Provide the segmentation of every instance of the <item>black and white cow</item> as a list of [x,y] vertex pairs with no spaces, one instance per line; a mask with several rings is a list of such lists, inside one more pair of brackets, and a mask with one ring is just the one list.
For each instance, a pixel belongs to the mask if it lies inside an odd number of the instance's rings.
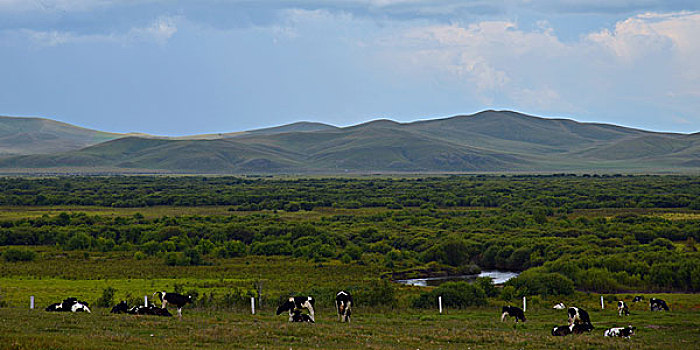
[[80,301],[76,298],[71,297],[64,300],[60,303],[55,303],[48,306],[45,310],[51,312],[84,312],[91,313],[88,303],[84,302],[85,301]]
[[186,296],[176,293],[159,292],[155,292],[153,295],[159,294],[158,295],[162,303],[161,308],[166,309],[168,303],[177,306],[178,315],[181,319],[182,316],[181,311],[184,306],[189,303],[193,303],[192,296]]
[[630,339],[629,338],[634,334],[636,327],[632,327],[631,325],[627,327],[618,327],[612,328],[605,330],[604,335],[606,337],[621,337]]
[[304,322],[315,323],[313,319],[308,315],[304,314],[303,313],[302,315],[301,310],[296,309],[298,310],[293,311],[292,319],[291,322]]
[[575,324],[571,326],[570,326],[572,334],[581,334],[585,332],[589,332],[589,333],[595,328],[589,323],[581,323],[579,324]]
[[650,298],[650,307],[651,311],[659,311],[663,310],[665,311],[669,311],[669,308],[664,300],[659,299],[655,298]]
[[341,291],[337,293],[335,301],[339,321],[343,322],[347,321],[349,324],[351,313],[351,307],[353,302],[352,295],[345,291]]
[[566,336],[572,333],[571,330],[571,326],[565,325],[567,326],[556,326],[552,329],[551,334],[554,336]]
[[304,308],[308,309],[310,319],[315,322],[314,313],[314,308],[315,300],[310,296],[298,296],[294,297],[291,297],[281,305],[278,308],[276,314],[279,315],[287,310],[289,313],[289,321],[292,322],[293,318],[294,311],[303,309]]
[[513,306],[503,306],[502,311],[501,322],[505,321],[505,318],[509,316],[510,317],[514,317],[516,324],[519,320],[525,322],[526,320],[523,310],[517,307]]
[[129,309],[127,313],[135,315],[146,315],[161,316],[170,317],[173,315],[165,308],[159,308],[152,304],[148,306],[136,306]]
[[128,311],[128,305],[126,301],[122,301],[116,305],[111,309],[111,313],[119,314],[122,313],[127,313]]
[[633,298],[633,302],[640,302],[644,300],[644,297],[642,296],[636,296]]
[[583,309],[576,307],[568,307],[568,319],[569,325],[580,324],[587,324],[591,325],[590,317],[587,312]]
[[629,308],[627,304],[623,301],[618,301],[618,308],[617,308],[619,316],[629,316]]
[[560,303],[557,304],[553,306],[553,310],[554,309],[562,310],[567,308],[566,307],[565,304],[560,302]]

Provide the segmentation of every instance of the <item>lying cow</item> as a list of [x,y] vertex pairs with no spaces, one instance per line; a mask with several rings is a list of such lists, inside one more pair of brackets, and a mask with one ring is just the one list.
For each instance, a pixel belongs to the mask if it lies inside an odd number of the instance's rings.
[[566,336],[572,333],[571,330],[571,326],[566,325],[568,326],[556,326],[552,329],[551,334],[554,336]]
[[310,296],[302,297],[304,296],[299,296],[295,297],[291,297],[281,305],[277,308],[276,314],[279,315],[287,310],[289,313],[289,322],[293,322],[293,316],[295,311],[300,310],[304,308],[308,309],[310,319],[315,322],[314,313],[314,308],[315,300]]
[[566,309],[566,307],[564,303],[559,303],[555,305],[554,304],[553,309],[556,309],[561,310]]
[[309,315],[301,313],[301,310],[295,310],[293,313],[292,317],[291,322],[302,322],[315,323],[314,321]]
[[644,297],[642,296],[636,296],[633,298],[633,302],[640,302],[644,300]]
[[606,337],[619,337],[628,338],[628,339],[633,335],[636,328],[631,326],[625,327],[618,327],[612,328],[605,330],[604,335]]
[[339,321],[343,322],[347,321],[349,324],[351,313],[351,308],[353,301],[352,297],[349,293],[344,291],[341,291],[337,293],[335,302]]
[[51,312],[84,312],[91,313],[88,303],[83,301],[80,301],[76,298],[71,297],[64,300],[60,303],[55,303],[48,306],[45,310]]
[[619,316],[629,316],[630,314],[628,305],[623,301],[618,301],[618,308],[617,308]]
[[590,318],[587,312],[583,309],[576,307],[569,307],[568,310],[568,319],[569,325],[578,324],[591,324]]
[[668,311],[670,310],[665,301],[660,299],[654,298],[650,298],[650,307],[651,311],[662,311],[660,310]]
[[516,323],[520,320],[524,322],[526,321],[523,310],[517,307],[513,306],[503,306],[502,311],[501,321],[504,322],[506,317],[514,317]]
[[119,314],[123,313],[127,313],[129,308],[128,309],[128,305],[126,301],[122,301],[116,305],[111,309],[111,313]]
[[127,311],[127,313],[137,315],[146,315],[159,316],[170,317],[173,315],[165,308],[160,308],[155,306],[151,304],[152,305],[146,306],[137,306],[133,307]]
[[551,332],[553,336],[566,336],[570,334],[581,334],[585,332],[590,332],[595,328],[590,324],[571,324],[573,325],[561,326],[555,326]]

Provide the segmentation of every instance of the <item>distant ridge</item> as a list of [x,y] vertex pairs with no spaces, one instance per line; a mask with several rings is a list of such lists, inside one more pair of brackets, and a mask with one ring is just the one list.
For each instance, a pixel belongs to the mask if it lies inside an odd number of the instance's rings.
[[508,111],[488,111],[473,114],[407,123],[381,119],[343,128],[320,123],[302,122],[251,131],[172,138],[142,137],[125,137],[50,155],[28,155],[0,158],[0,171],[49,172],[68,169],[73,172],[99,172],[100,168],[127,172],[216,173],[328,173],[385,173],[496,172],[610,171],[625,172],[697,172],[700,165],[700,134],[659,133],[600,123],[583,123],[568,119],[549,119]]

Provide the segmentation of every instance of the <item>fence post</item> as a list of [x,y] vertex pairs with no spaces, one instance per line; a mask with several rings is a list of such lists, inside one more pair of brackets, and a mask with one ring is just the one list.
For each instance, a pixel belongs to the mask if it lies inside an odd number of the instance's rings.
[[148,307],[148,297],[146,294],[144,297],[144,307]]
[[600,297],[601,305],[601,309],[604,309],[604,299],[602,295]]
[[35,298],[32,294],[30,297],[30,309],[34,309],[35,302]]
[[526,298],[527,297],[523,296],[523,311],[525,312],[527,309],[527,305]]
[[438,298],[439,313],[442,314],[443,311],[442,306],[442,298],[440,295]]
[[254,316],[255,314],[255,297],[251,297],[251,312]]

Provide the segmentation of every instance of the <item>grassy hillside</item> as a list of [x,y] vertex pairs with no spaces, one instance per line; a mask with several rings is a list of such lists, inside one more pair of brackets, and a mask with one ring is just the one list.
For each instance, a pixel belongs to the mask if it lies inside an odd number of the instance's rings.
[[181,138],[161,139],[130,137],[82,149],[47,155],[33,155],[0,159],[0,169],[49,169],[67,168],[88,171],[96,169],[155,170],[191,173],[261,173],[420,172],[535,171],[605,171],[630,172],[667,170],[674,172],[693,172],[700,167],[700,141],[696,135],[657,133],[604,124],[584,123],[563,119],[547,119],[506,111],[486,111],[472,115],[402,124],[388,120],[378,120],[350,127],[340,128],[318,123],[300,123],[239,133],[203,135]]
[[68,124],[41,118],[26,118],[0,117],[0,155],[25,154],[54,153],[75,150],[91,145],[122,137],[122,134],[110,133],[81,128]]

